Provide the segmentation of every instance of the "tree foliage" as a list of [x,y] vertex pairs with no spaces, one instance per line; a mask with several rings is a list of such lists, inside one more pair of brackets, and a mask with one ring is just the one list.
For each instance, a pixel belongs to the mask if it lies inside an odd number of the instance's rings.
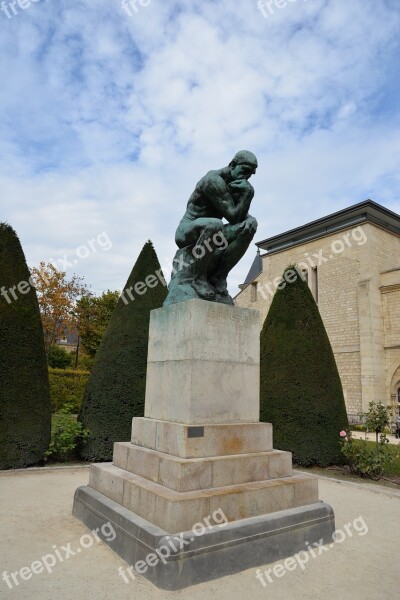
[[[284,274],[285,284],[277,290],[261,332],[261,378],[260,382],[261,402],[261,420],[273,423],[274,447],[292,452],[294,461],[301,465],[317,465],[324,466],[341,461],[339,432],[348,428],[348,423],[342,387],[333,352],[317,306],[307,284],[293,267],[289,267]],[[296,274],[294,279],[289,270]]]
[[66,272],[59,270],[51,263],[46,263],[42,261],[38,267],[31,268],[31,275],[37,292],[44,334],[46,354],[48,356],[56,341],[64,338],[67,332],[72,332],[76,326],[76,306],[79,299],[83,296],[89,294],[88,287],[83,282],[83,278],[75,275],[68,277]]
[[161,307],[166,296],[165,282],[161,276],[155,284],[156,277],[152,278],[152,286],[147,286],[143,283],[149,276],[161,271],[159,262],[152,244],[149,240],[144,246],[134,266],[126,284],[125,290],[133,290],[138,283],[141,292],[129,298],[129,294],[123,293],[113,313],[98,350],[85,393],[79,419],[90,432],[88,438],[83,441],[80,455],[89,460],[111,460],[114,441],[130,440],[132,416],[143,416],[145,395],[149,320],[151,310]]
[[78,301],[77,306],[78,332],[81,338],[82,345],[86,353],[91,357],[95,356],[112,314],[117,305],[120,293],[117,291],[108,290],[100,296],[88,295],[84,296]]
[[390,416],[389,409],[381,403],[369,402],[369,409],[367,413],[365,413],[365,425],[369,431],[374,431],[376,435],[376,443],[378,446],[378,435],[383,432],[385,428],[389,425],[390,421]]
[[29,281],[30,275],[21,245],[16,233],[8,224],[0,223],[0,286],[3,291],[17,288],[18,294],[12,300],[4,294],[0,299],[0,469],[19,468],[35,464],[43,459],[50,440],[51,418],[51,408],[47,367],[42,327],[36,293]]

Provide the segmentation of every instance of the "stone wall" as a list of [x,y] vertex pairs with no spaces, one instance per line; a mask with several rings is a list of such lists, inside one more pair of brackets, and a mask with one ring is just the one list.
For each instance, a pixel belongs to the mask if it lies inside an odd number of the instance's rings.
[[[397,343],[398,349],[386,350],[384,327],[389,330],[394,319],[400,318],[400,304],[398,296],[393,295],[382,301],[385,294],[381,294],[381,272],[400,266],[400,237],[370,223],[346,229],[312,241],[305,242],[297,246],[263,256],[263,272],[236,296],[235,302],[238,306],[258,309],[260,313],[261,328],[267,314],[280,277],[287,266],[297,264],[304,269],[308,268],[308,281],[315,298],[316,275],[318,280],[318,306],[333,348],[344,390],[348,413],[357,413],[368,408],[368,402],[372,400],[390,403],[388,389],[399,357],[400,351],[400,333],[396,328],[390,335],[391,344]],[[386,326],[382,315],[387,313]]]
[[392,403],[396,402],[398,398],[398,390],[400,387],[400,268],[381,275],[382,311],[383,315],[384,329],[385,365],[386,396],[391,398]]

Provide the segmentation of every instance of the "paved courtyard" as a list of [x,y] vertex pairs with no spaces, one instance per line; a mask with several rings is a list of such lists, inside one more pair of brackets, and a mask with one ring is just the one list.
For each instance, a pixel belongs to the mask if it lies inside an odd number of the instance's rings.
[[[232,600],[272,598],[278,600],[284,599],[319,600],[392,600],[399,597],[400,583],[400,571],[398,565],[400,545],[400,491],[367,484],[343,483],[320,478],[320,498],[332,505],[336,514],[337,541],[325,551],[317,550],[302,555],[303,569],[298,561],[292,571],[281,567],[273,570],[274,565],[262,566],[258,572],[270,571],[257,580],[257,569],[250,569],[234,575],[175,592],[160,591],[139,575],[128,584],[118,574],[119,566],[128,566],[102,542],[91,541],[86,528],[71,515],[73,495],[76,488],[88,482],[88,467],[44,470],[29,470],[17,472],[4,472],[0,474],[0,599],[20,600],[147,600],[167,598]],[[51,572],[34,573],[33,563],[51,554],[54,559],[47,559]],[[18,573],[16,585],[10,574],[22,571],[26,580]],[[6,570],[12,588],[1,578]],[[23,567],[32,567],[31,576]]]

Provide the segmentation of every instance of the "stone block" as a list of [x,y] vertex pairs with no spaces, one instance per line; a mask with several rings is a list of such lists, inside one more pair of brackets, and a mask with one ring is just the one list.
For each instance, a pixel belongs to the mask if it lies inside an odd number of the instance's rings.
[[158,451],[140,447],[127,442],[119,442],[114,445],[114,455],[113,464],[118,467],[179,492],[193,491],[208,488],[228,486],[280,477],[280,478],[292,476],[291,454],[276,450],[265,452],[226,456],[218,456],[203,458],[187,459],[166,454]]
[[[162,421],[139,417],[132,420],[132,443],[138,445],[183,458],[196,458],[272,451],[272,425],[267,423],[215,424],[193,427],[187,424]],[[197,428],[203,426],[203,431]]]
[[[206,517],[215,510],[222,509],[229,521],[233,521],[296,507],[302,502],[309,504],[318,501],[317,478],[308,475],[298,474],[291,477],[185,492],[179,492],[119,468],[109,463],[91,465],[90,487],[107,497],[119,503],[137,514],[169,532],[192,529],[193,524]],[[307,486],[303,483],[315,478],[315,484]],[[296,486],[302,489],[296,497]]]
[[147,418],[192,424],[257,422],[259,418],[259,347],[258,312],[217,303],[198,300],[190,300],[152,311],[150,320],[145,408]]

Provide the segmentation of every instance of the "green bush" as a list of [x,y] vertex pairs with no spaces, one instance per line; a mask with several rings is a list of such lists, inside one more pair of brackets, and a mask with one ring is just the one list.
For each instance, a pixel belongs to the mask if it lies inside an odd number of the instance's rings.
[[52,461],[58,461],[63,462],[72,460],[77,457],[76,449],[78,444],[88,436],[88,431],[83,428],[82,424],[77,421],[74,415],[67,414],[61,412],[53,415],[52,420],[51,435],[51,439],[49,447],[45,454],[47,460],[51,458]]
[[301,466],[318,465],[324,467],[330,464],[343,462],[338,437],[338,431],[349,428],[341,382],[331,346],[317,306],[307,284],[292,266],[285,270],[283,277],[286,283],[277,289],[261,332],[260,377],[261,421],[271,422],[273,426],[274,447],[293,452],[293,460]]
[[[82,443],[81,454],[85,459],[98,461],[111,460],[114,442],[129,440],[131,435],[132,416],[144,416],[144,407],[146,380],[148,335],[150,315],[151,310],[161,307],[166,296],[166,286],[159,282],[154,286],[141,295],[133,293],[133,300],[129,299],[129,294],[125,291],[125,301],[121,297],[112,315],[98,350],[85,393],[84,401],[78,418],[90,432],[90,436]],[[135,283],[144,282],[147,277],[161,271],[159,261],[150,240],[144,246],[134,266],[124,289],[134,289]]]
[[69,353],[63,348],[59,346],[55,345],[50,349],[48,358],[48,362],[49,366],[53,368],[64,369],[71,366],[73,358],[73,353]]
[[393,453],[389,448],[388,444],[388,440],[384,434],[380,434],[380,440],[378,444],[371,445],[368,441],[361,439],[353,439],[350,431],[342,431],[342,442],[341,451],[352,473],[375,480],[379,480],[385,472],[390,471],[392,467],[398,459],[398,454]]
[[81,370],[90,372],[93,366],[94,362],[94,358],[86,354],[79,354],[78,357],[78,369]]
[[369,404],[369,409],[367,413],[365,413],[365,424],[368,431],[374,431],[376,435],[376,443],[378,446],[378,435],[386,429],[390,422],[390,415],[389,413],[390,409],[386,407],[381,403],[376,403],[372,401]]
[[365,425],[359,425],[351,424],[350,427],[352,431],[365,432],[367,431],[367,429]]
[[[20,242],[14,230],[8,224],[0,223],[0,288],[2,292],[0,298],[0,469],[22,468],[42,461],[50,440],[51,420],[51,408],[47,367],[43,332],[36,291],[30,284],[30,274]],[[12,288],[15,297],[9,292]]]
[[55,369],[49,368],[49,376],[52,411],[54,413],[58,412],[66,407],[70,413],[78,414],[83,401],[84,393],[90,372],[70,369]]

